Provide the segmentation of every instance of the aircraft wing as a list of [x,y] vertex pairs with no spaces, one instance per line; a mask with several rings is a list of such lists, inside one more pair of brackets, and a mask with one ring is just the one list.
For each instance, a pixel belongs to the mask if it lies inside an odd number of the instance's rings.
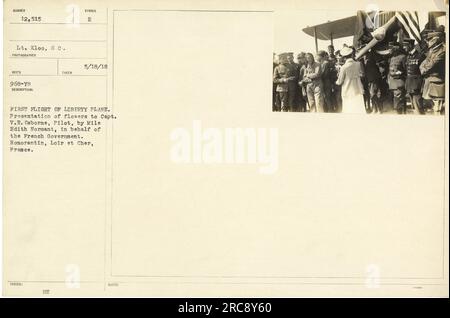
[[303,32],[313,37],[314,37],[316,33],[317,39],[324,40],[328,40],[346,37],[355,35],[354,34],[356,19],[356,15],[349,17],[332,21],[314,26],[304,28]]

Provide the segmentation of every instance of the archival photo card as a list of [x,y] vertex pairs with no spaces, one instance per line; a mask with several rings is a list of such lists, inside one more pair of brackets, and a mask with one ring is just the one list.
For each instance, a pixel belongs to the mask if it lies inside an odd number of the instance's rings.
[[274,35],[272,109],[278,112],[299,112],[383,114],[444,115],[446,99],[445,92],[446,13],[442,11],[430,11],[426,12],[381,10],[375,5],[369,5],[366,10],[340,11],[323,13],[305,10],[274,13]]

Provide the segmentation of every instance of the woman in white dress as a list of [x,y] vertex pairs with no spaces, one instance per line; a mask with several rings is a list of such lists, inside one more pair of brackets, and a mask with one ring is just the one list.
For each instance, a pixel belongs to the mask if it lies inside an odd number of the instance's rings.
[[365,93],[361,79],[364,75],[363,69],[361,63],[352,59],[353,50],[345,46],[340,52],[345,61],[345,62],[340,69],[336,84],[341,86],[342,106],[342,113],[366,113],[363,94]]

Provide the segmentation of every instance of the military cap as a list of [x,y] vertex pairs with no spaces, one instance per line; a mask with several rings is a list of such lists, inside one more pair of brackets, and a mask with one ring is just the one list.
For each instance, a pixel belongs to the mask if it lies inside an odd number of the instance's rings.
[[289,53],[280,53],[278,56],[278,60],[281,62],[283,60],[287,60],[288,54]]

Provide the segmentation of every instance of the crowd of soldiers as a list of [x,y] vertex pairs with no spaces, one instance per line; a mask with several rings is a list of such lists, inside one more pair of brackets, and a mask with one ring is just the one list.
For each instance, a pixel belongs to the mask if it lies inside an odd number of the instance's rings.
[[347,60],[361,64],[357,66],[361,69],[360,79],[362,90],[361,104],[365,113],[375,113],[396,112],[400,114],[404,114],[411,111],[416,114],[434,113],[443,114],[445,98],[445,33],[442,29],[424,32],[424,40],[420,43],[416,43],[414,39],[404,38],[402,42],[390,42],[387,50],[380,51],[373,49],[356,61],[355,57],[360,49],[345,45],[341,50],[335,52],[333,45],[328,46],[328,52],[321,50],[315,56],[311,53],[299,53],[295,62],[293,53],[274,54],[273,73],[273,111],[308,112],[342,112],[343,103],[342,96],[342,81],[338,81],[340,72]]

